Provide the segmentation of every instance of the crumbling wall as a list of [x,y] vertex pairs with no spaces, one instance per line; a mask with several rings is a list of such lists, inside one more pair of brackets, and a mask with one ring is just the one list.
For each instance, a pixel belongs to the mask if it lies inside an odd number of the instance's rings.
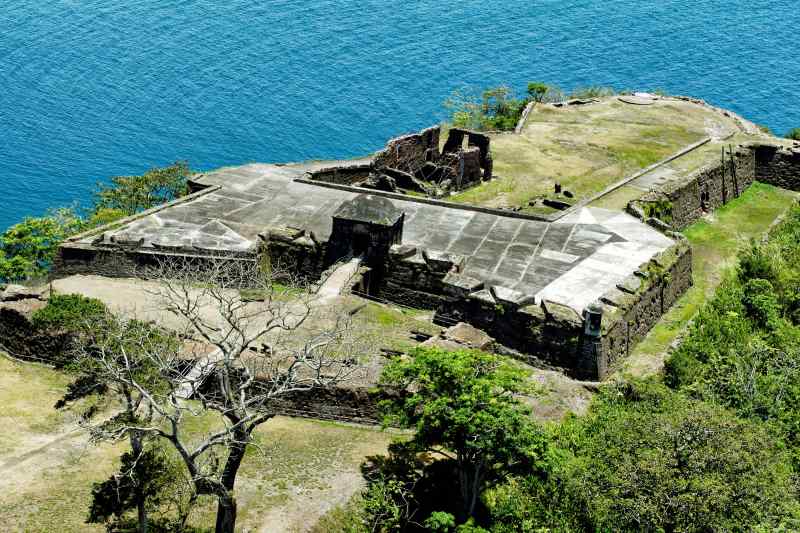
[[318,241],[314,233],[295,228],[285,227],[272,227],[260,235],[262,242],[261,253],[263,258],[267,259],[277,278],[286,277],[298,277],[309,280],[318,280],[327,267],[325,260],[327,249],[327,243]]
[[354,165],[324,168],[310,173],[310,180],[353,186],[358,184],[367,179],[370,175],[372,167],[369,163],[362,165]]
[[[487,135],[473,131],[456,128],[452,128],[448,133],[448,137],[442,152],[442,158],[445,165],[451,168],[455,183],[454,189],[459,190],[491,178],[493,170],[493,162],[490,150],[490,139]],[[468,146],[464,147],[465,139]]]
[[756,180],[789,190],[800,191],[800,142],[791,146],[765,145],[752,145],[755,156]]
[[[422,181],[432,185],[430,194],[438,195],[445,194],[449,191],[461,190],[491,178],[493,169],[493,163],[490,150],[490,137],[481,133],[455,128],[450,130],[443,151],[439,152],[440,131],[437,126],[425,130],[418,134],[412,134],[390,140],[386,148],[377,155],[373,161],[373,175],[367,180],[362,180],[361,184],[370,188],[392,191],[398,187],[428,194],[428,189]],[[403,175],[393,175],[397,170]]]
[[731,152],[727,148],[721,151],[719,160],[715,163],[698,169],[685,178],[669,182],[659,191],[652,192],[635,201],[628,211],[641,218],[657,218],[674,229],[683,229],[707,213],[714,210],[742,194],[756,178],[755,158],[752,150],[738,146]]
[[440,128],[436,126],[424,130],[419,133],[411,134],[391,139],[383,150],[377,154],[373,161],[373,167],[377,169],[384,168],[392,168],[415,174],[426,161],[438,161],[440,154],[439,150],[440,136]]
[[462,190],[477,184],[481,182],[484,178],[484,172],[481,166],[481,152],[479,147],[472,147],[471,148],[463,149],[453,153],[445,153],[442,158],[442,164],[450,169],[449,176],[451,176],[447,183],[442,183],[443,187],[450,190]]

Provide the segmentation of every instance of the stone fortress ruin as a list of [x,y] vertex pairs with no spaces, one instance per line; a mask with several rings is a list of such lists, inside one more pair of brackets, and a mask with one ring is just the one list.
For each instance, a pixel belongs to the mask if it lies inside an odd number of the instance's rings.
[[[438,126],[392,140],[373,157],[353,161],[288,164],[253,164],[222,169],[194,177],[189,186],[192,193],[171,203],[71,239],[61,246],[53,275],[93,274],[110,277],[129,277],[163,256],[222,257],[232,261],[271,261],[316,282],[341,263],[358,258],[361,264],[357,290],[366,296],[413,308],[433,310],[441,323],[464,322],[482,330],[521,359],[539,365],[559,368],[577,378],[602,380],[692,284],[691,248],[677,231],[709,211],[740,195],[755,179],[796,190],[800,184],[800,148],[757,135],[744,120],[712,110],[734,133],[724,138],[708,137],[649,167],[549,214],[451,201],[450,196],[503,178],[494,172],[503,157],[492,149],[495,142],[508,142],[513,133],[492,135],[451,128],[444,143]],[[701,158],[687,170],[670,168],[701,150],[712,151],[714,157]],[[619,209],[603,204],[624,189],[634,196]],[[734,146],[734,134],[748,139]],[[684,100],[680,105],[702,105]],[[546,112],[561,113],[556,106]]]

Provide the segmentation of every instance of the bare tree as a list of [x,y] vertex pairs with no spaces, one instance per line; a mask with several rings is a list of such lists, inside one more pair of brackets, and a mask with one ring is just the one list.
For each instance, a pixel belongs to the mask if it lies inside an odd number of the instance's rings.
[[[276,284],[274,272],[245,259],[164,260],[146,274],[162,281],[153,293],[170,317],[168,331],[159,329],[159,338],[135,333],[137,322],[112,317],[96,327],[79,349],[81,368],[91,369],[93,376],[123,399],[124,413],[110,421],[91,427],[97,439],[154,438],[168,442],[176,451],[191,478],[197,495],[212,495],[218,500],[216,532],[233,532],[236,519],[235,479],[248,447],[255,445],[253,434],[257,427],[276,416],[275,401],[290,395],[339,384],[362,370],[361,362],[370,350],[370,343],[355,330],[351,314],[342,311],[320,317],[316,311],[312,292],[306,288]],[[220,414],[220,427],[198,440],[186,431],[186,420],[209,410]]]

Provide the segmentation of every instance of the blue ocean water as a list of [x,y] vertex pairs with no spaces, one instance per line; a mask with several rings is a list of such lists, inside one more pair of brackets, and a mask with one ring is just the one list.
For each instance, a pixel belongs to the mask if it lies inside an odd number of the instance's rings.
[[25,216],[42,214],[47,208],[86,200],[97,182],[114,175],[141,173],[149,167],[185,158],[197,170],[252,161],[280,161],[357,156],[379,148],[389,137],[434,123],[443,117],[442,102],[456,87],[507,83],[522,90],[528,80],[542,80],[569,89],[594,83],[621,89],[657,89],[696,96],[736,111],[780,133],[800,125],[797,91],[800,80],[800,57],[796,50],[800,17],[796,0],[199,0],[0,0],[0,230]]

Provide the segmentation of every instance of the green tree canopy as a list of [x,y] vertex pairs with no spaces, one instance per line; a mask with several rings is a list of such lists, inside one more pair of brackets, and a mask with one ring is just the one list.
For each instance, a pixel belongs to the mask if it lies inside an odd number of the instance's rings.
[[177,162],[169,166],[152,169],[139,176],[123,176],[113,177],[108,185],[102,184],[96,194],[95,211],[107,209],[118,210],[128,216],[173,200],[185,194],[187,181],[190,174],[190,170],[186,162]]
[[84,228],[83,220],[72,208],[56,209],[46,216],[35,218],[28,218],[6,230],[0,237],[0,281],[19,281],[45,275],[49,270],[55,256],[59,243],[69,236],[80,231]]
[[797,530],[799,508],[791,460],[780,440],[763,423],[741,419],[722,407],[688,398],[653,380],[621,383],[604,388],[586,416],[570,418],[553,430],[553,446],[558,447],[550,479],[514,478],[486,492],[485,500],[490,513],[490,529],[495,533],[547,531],[571,532],[619,531],[623,532],[660,531],[756,531]]
[[525,374],[494,355],[473,351],[448,352],[437,348],[416,348],[407,359],[396,359],[384,370],[383,383],[407,392],[401,398],[384,404],[387,414],[387,423],[414,427],[415,435],[411,442],[417,452],[433,453],[450,461],[457,475],[454,488],[458,490],[461,507],[457,512],[461,522],[474,515],[480,495],[492,483],[512,472],[543,472],[546,468],[546,444],[544,434],[530,419],[528,411],[520,402],[518,395],[526,390]]

